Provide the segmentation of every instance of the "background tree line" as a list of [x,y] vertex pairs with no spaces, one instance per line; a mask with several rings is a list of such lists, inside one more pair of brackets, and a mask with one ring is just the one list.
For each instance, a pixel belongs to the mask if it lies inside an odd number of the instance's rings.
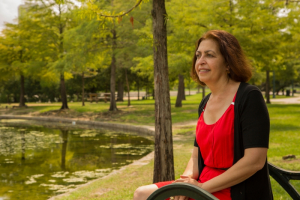
[[[126,16],[115,18],[101,18],[93,11],[96,7],[112,13],[118,13],[134,4],[135,0],[127,1],[113,0],[98,0],[88,4],[83,0],[80,8],[71,1],[67,0],[29,0],[19,8],[18,24],[7,24],[0,37],[1,102],[19,102],[21,106],[25,106],[25,101],[36,101],[34,95],[38,95],[42,101],[53,101],[58,100],[62,102],[62,108],[68,108],[67,100],[82,100],[83,93],[109,92],[114,88],[122,100],[122,93],[131,89],[138,90],[146,88],[150,94],[154,90],[153,78],[153,44],[151,9],[151,2],[144,2]],[[277,93],[286,87],[299,82],[299,3],[291,2],[287,4],[283,2],[270,0],[262,1],[253,0],[249,1],[198,1],[194,0],[188,1],[171,0],[166,2],[167,15],[165,19],[167,23],[169,76],[170,86],[178,86],[179,92],[177,107],[182,105],[180,99],[184,99],[184,88],[198,86],[189,79],[189,74],[195,41],[205,32],[212,29],[222,29],[230,32],[237,37],[252,63],[254,75],[250,82],[258,86],[265,91],[270,91],[273,86],[272,76],[275,75],[275,89]],[[111,109],[116,109],[116,104]]]

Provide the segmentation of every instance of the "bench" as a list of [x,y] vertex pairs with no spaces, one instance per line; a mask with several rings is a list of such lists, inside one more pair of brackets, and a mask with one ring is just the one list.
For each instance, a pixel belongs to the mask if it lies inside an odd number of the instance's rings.
[[98,99],[103,99],[105,103],[108,101],[110,101],[110,98],[111,94],[109,93],[103,93],[103,96],[98,97]]
[[96,93],[90,93],[89,95],[89,99],[88,99],[90,102],[91,104],[93,101],[97,101],[95,102],[98,103],[98,94]]
[[95,101],[97,104],[99,100],[103,100],[106,104],[106,102],[111,100],[110,99],[111,94],[109,93],[103,93],[103,97],[102,95],[100,96],[99,97],[97,93],[89,93],[89,98],[87,98],[88,102],[89,100],[91,104],[93,102]]
[[[181,196],[179,195],[186,196],[192,198],[196,200],[218,200],[217,198],[203,189],[198,187],[197,186],[186,183],[173,183],[175,184],[170,184],[160,188],[151,194],[147,199],[148,200],[163,200],[169,198],[167,197],[176,196]],[[270,163],[268,163],[269,173],[281,186],[291,197],[294,200],[300,200],[300,195],[295,188],[291,185],[289,181],[292,180],[300,180],[300,171],[291,171],[280,168]]]

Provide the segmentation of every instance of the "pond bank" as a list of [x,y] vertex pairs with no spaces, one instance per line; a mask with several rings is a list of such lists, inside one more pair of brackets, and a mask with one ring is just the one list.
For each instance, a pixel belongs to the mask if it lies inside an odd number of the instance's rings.
[[133,132],[148,136],[154,136],[154,127],[148,126],[139,126],[123,124],[115,123],[101,122],[97,121],[79,120],[72,119],[53,117],[38,117],[26,116],[6,115],[0,115],[0,120],[6,119],[7,120],[13,119],[30,120],[46,122],[51,122],[60,123],[71,124],[75,126],[78,125],[82,125],[95,126],[103,128],[111,129],[120,131],[125,132]]

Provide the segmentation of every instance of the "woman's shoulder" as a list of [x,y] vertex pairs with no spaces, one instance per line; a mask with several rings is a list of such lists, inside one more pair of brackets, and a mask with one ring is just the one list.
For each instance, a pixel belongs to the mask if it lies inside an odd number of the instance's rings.
[[237,93],[236,99],[239,100],[247,98],[252,91],[258,91],[255,93],[259,93],[261,96],[261,91],[257,86],[249,84],[250,83],[241,82],[239,87]]
[[239,87],[238,92],[248,93],[254,90],[259,91],[261,91],[257,86],[249,84],[250,83],[241,82]]

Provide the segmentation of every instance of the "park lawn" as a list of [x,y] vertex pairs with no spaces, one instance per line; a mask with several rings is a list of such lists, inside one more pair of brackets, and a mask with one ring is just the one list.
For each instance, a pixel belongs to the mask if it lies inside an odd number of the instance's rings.
[[[300,105],[272,104],[268,106],[271,123],[270,144],[268,154],[268,161],[280,167],[287,169],[300,171],[300,153],[299,149],[300,139]],[[107,199],[111,200],[116,199],[132,199],[133,192],[138,186],[152,183],[153,167],[153,161],[148,164],[140,166],[132,166],[126,169],[120,174],[113,175],[108,178],[96,181],[86,187],[82,187],[64,199]],[[70,110],[61,112],[62,117],[88,117],[92,120],[104,121],[140,125],[154,125],[154,100],[131,100],[132,106],[127,107],[127,101],[122,102],[118,102],[117,107],[121,110],[117,112],[108,112],[109,103],[92,103],[87,102],[83,108],[80,103],[69,103]],[[176,178],[183,172],[191,153],[193,145],[195,125],[174,130],[174,159]],[[202,97],[201,93],[190,96],[186,96],[187,100],[183,102],[183,108],[174,108],[176,97],[171,97],[172,124],[187,122],[196,122],[197,118],[197,109]],[[35,106],[25,109],[16,110],[22,114],[35,113],[46,115],[60,108],[60,104],[53,104],[50,106],[46,104],[39,106]],[[291,199],[278,184],[271,179],[274,196],[274,199]],[[289,154],[295,154],[297,159],[291,160],[283,161],[281,157]],[[291,181],[299,192],[300,190],[300,181]],[[1,111],[5,110],[8,115],[10,111],[16,111],[13,109],[3,109],[2,107]]]
[[[268,161],[280,167],[287,169],[300,171],[300,153],[299,149],[300,139],[300,126],[299,122],[300,114],[300,105],[277,105],[268,105],[271,123],[270,146],[268,153]],[[153,159],[151,162],[145,165],[134,165],[126,168],[121,172],[104,179],[97,180],[86,186],[80,188],[69,195],[58,199],[68,200],[81,199],[126,200],[132,199],[134,190],[139,186],[153,183],[152,182],[153,174]],[[193,146],[195,125],[189,125],[173,130],[174,138],[174,155],[175,175],[176,179],[183,172],[190,157]],[[287,193],[271,178],[271,183],[275,200],[286,200],[291,199]],[[284,161],[281,157],[289,154],[295,154],[297,159]],[[298,191],[300,191],[300,181],[291,181]],[[178,114],[182,112],[190,109],[190,106],[185,106],[179,111],[174,112]],[[196,104],[193,109],[197,110]],[[182,119],[188,120],[184,116]]]
[[[28,108],[20,108],[14,109],[10,107],[18,105],[16,104],[9,104],[11,105],[3,104],[1,106],[0,113],[5,114],[26,114],[47,116],[56,117],[60,117],[81,118],[93,120],[98,121],[102,121],[124,123],[128,123],[138,125],[154,125],[155,117],[155,108],[153,99],[143,100],[131,100],[131,104],[128,108],[126,98],[124,98],[124,102],[117,102],[117,107],[120,111],[112,112],[108,111],[110,104],[102,102],[95,103],[86,102],[84,107],[81,102],[77,102],[67,103],[70,109],[61,111],[59,110],[61,105],[58,103],[49,104],[47,103],[28,103]],[[200,102],[202,98],[202,93],[194,95],[186,96],[186,100],[182,101],[184,107],[180,108],[175,108],[176,97],[171,97],[171,101],[172,121],[174,123],[183,122],[189,120],[197,120],[197,109]],[[9,105],[9,110],[4,108]]]

